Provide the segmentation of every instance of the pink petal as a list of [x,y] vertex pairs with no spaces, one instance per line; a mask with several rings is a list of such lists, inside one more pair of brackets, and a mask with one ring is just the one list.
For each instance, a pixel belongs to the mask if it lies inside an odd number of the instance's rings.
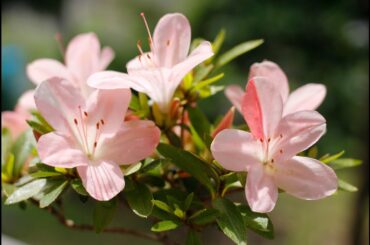
[[12,111],[5,111],[1,112],[1,124],[2,128],[7,128],[9,129],[12,136],[15,140],[18,136],[29,128],[28,124],[26,122],[27,119],[29,119],[30,115],[22,112]]
[[78,89],[77,89],[68,81],[57,78],[53,78],[46,81],[40,84],[37,88],[35,92],[35,103],[38,110],[41,114],[46,120],[55,130],[60,131],[66,133],[71,131],[71,124],[73,128],[74,118],[79,118],[79,107],[85,107],[85,102],[83,98]]
[[113,49],[109,47],[104,47],[101,52],[100,59],[100,70],[102,70],[106,69],[111,62],[114,58],[115,55]]
[[113,134],[118,131],[122,125],[131,97],[131,91],[128,89],[116,89],[112,90],[95,90],[89,97],[86,103],[86,106],[89,124],[92,124],[95,129],[97,122],[100,126],[99,127],[101,134]]
[[114,163],[105,161],[102,161],[97,163],[90,163],[89,165],[77,167],[77,170],[82,180],[84,186],[86,190],[94,199],[102,201],[106,201],[111,199],[124,189],[125,183],[123,176],[123,174],[118,165]]
[[211,145],[211,151],[213,156],[225,169],[233,171],[247,171],[250,166],[254,165],[259,163],[262,156],[262,148],[260,143],[254,139],[250,133],[244,131],[233,129],[226,129],[218,133],[213,141]]
[[247,181],[245,189],[247,201],[252,211],[256,212],[263,213],[271,212],[275,206],[278,196],[278,189],[273,180],[271,176],[265,173],[262,164],[253,166],[249,169],[247,177]]
[[245,92],[240,86],[236,85],[230,85],[226,87],[225,92],[226,97],[227,97],[235,108],[242,114],[241,104],[242,102],[243,96]]
[[58,61],[53,59],[38,59],[27,65],[27,75],[31,81],[37,85],[46,80],[55,77],[63,78],[69,80],[71,79],[70,73],[64,65]]
[[283,101],[284,103],[287,99],[289,94],[289,89],[288,80],[285,74],[281,68],[275,63],[270,61],[264,61],[260,63],[255,63],[251,66],[249,74],[249,80],[253,78],[253,77],[260,76],[266,77],[266,79],[272,82],[276,88],[280,93]]
[[48,165],[56,167],[67,168],[71,168],[86,165],[89,161],[86,157],[84,153],[79,146],[72,137],[62,134],[55,132],[51,132],[40,137],[37,143],[37,148],[39,156],[42,162]]
[[186,58],[189,50],[191,38],[191,31],[189,22],[185,16],[178,13],[172,14],[167,14],[161,18],[155,28],[153,37],[155,57],[158,65],[169,68],[182,61]]
[[130,164],[135,163],[151,155],[154,151],[159,142],[160,138],[160,131],[155,125],[152,121],[133,120],[135,121],[129,121],[124,123],[120,131],[117,132],[117,134],[110,138],[106,138],[101,144],[99,150],[96,155],[96,159],[108,159],[117,163],[118,164]]
[[323,101],[326,95],[326,87],[321,84],[317,84],[311,83],[300,87],[291,93],[286,102],[284,106],[284,110],[283,114],[285,115],[299,111],[306,110],[315,110]]
[[277,143],[272,151],[274,151],[273,155],[275,155],[275,160],[280,158],[283,159],[288,159],[300,152],[307,149],[319,140],[326,130],[326,123],[325,119],[319,113],[315,111],[300,111],[286,116],[282,119],[276,131],[276,137],[281,137],[280,141]]
[[230,109],[222,119],[218,125],[217,126],[212,133],[212,137],[214,138],[219,132],[225,129],[230,128],[232,127],[233,119],[234,119],[235,109],[236,108],[232,107]]
[[248,82],[242,103],[242,109],[244,117],[250,129],[252,134],[258,139],[266,139],[274,135],[275,130],[281,118],[283,106],[281,98],[280,93],[270,81],[263,77],[255,77]]
[[36,107],[34,99],[34,90],[29,90],[25,92],[24,92],[18,100],[15,110],[15,111],[20,112],[27,114],[29,114],[30,110],[32,110],[36,109]]
[[94,88],[101,89],[121,89],[132,88],[140,92],[146,91],[146,88],[142,86],[140,82],[135,80],[130,76],[128,74],[119,72],[111,71],[101,71],[103,72],[99,72],[95,73],[88,78],[87,83],[90,86]]
[[331,168],[317,160],[312,158],[295,156],[291,159],[283,162],[277,162],[274,178],[277,185],[288,193],[296,197],[307,200],[317,200],[332,195],[337,189],[337,177],[335,173]]
[[213,52],[211,43],[207,41],[203,41],[198,47],[194,49],[186,59],[174,66],[172,71],[171,78],[171,85],[175,87],[177,87],[187,73],[188,73],[195,67],[212,56],[213,56]]

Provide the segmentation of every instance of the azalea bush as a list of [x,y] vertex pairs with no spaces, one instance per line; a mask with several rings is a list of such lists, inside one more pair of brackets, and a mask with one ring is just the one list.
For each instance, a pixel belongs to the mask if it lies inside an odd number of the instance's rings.
[[[15,110],[2,113],[2,193],[6,205],[36,205],[53,215],[61,224],[73,229],[128,234],[168,244],[201,244],[202,231],[209,226],[215,226],[236,244],[246,244],[248,228],[267,239],[274,239],[273,222],[268,215],[274,208],[280,194],[287,194],[305,200],[318,200],[343,191],[356,192],[356,187],[337,177],[336,171],[360,165],[362,161],[342,156],[344,152],[322,154],[315,145],[327,130],[326,119],[316,110],[326,97],[326,85],[310,83],[290,92],[286,74],[276,63],[267,60],[251,65],[244,88],[232,85],[225,88],[216,83],[224,78],[223,67],[236,58],[261,45],[264,40],[258,39],[244,42],[223,53],[219,52],[227,33],[222,29],[212,42],[198,38],[191,40],[190,22],[181,13],[163,15],[152,34],[144,15],[140,14],[149,35],[137,43],[138,55],[126,64],[127,72],[105,70],[115,57],[111,47],[102,47],[95,33],[78,34],[65,46],[58,37],[64,58],[63,62],[48,58],[35,60],[27,66],[27,75],[38,87],[21,95]],[[95,205],[92,224],[78,224],[64,214],[64,195],[69,188],[84,203],[90,199]],[[199,107],[198,102],[223,91],[231,103],[229,111],[211,123]],[[113,227],[109,225],[116,212],[120,212],[120,204],[127,206],[137,215],[153,225],[147,232],[124,227]],[[173,241],[170,234],[177,229],[186,229],[187,235],[183,241]],[[245,197],[245,202],[235,202],[230,194],[241,191]],[[239,113],[246,121],[241,125],[233,125],[234,113]]]

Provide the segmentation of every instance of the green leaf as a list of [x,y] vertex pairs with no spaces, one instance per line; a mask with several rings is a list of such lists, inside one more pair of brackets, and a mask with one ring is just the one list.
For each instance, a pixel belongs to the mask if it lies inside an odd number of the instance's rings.
[[35,172],[31,174],[30,175],[34,178],[41,178],[50,177],[57,176],[61,176],[62,174],[58,172],[50,172],[42,171],[38,171],[36,172]]
[[212,195],[216,194],[211,180],[211,177],[218,181],[218,176],[210,166],[202,160],[190,152],[184,151],[180,149],[167,144],[160,143],[157,148],[158,152],[163,156],[170,159],[177,166],[185,171],[189,173],[201,183],[209,189]]
[[242,215],[244,220],[245,226],[266,238],[271,239],[275,238],[274,237],[274,230],[272,222],[268,216],[266,214],[258,213],[253,212],[248,206],[244,205],[239,205],[238,208]]
[[237,244],[242,245],[247,245],[247,236],[243,218],[240,212],[233,202],[232,202],[227,199],[223,198],[223,199],[220,198],[213,201],[213,206],[221,213],[217,220],[218,225],[225,235],[229,237],[233,241]]
[[9,152],[8,158],[5,165],[3,169],[5,171],[3,171],[8,177],[12,178],[14,170],[14,163],[15,159],[14,154],[10,153]]
[[226,52],[221,55],[220,56],[216,63],[216,67],[218,68],[225,65],[230,62],[230,61],[243,54],[259,46],[263,43],[263,39],[256,39],[258,40],[253,40],[242,43],[238,45]]
[[153,204],[160,209],[165,211],[169,213],[172,213],[173,211],[170,206],[169,206],[165,203],[159,200],[152,200]]
[[190,92],[196,91],[202,89],[204,87],[214,83],[218,81],[224,77],[224,73],[221,73],[217,75],[205,80],[200,82],[191,89]]
[[337,170],[347,168],[354,167],[358,166],[362,164],[362,160],[347,158],[340,158],[342,159],[337,159],[330,162],[328,165],[335,170]]
[[89,196],[88,192],[86,190],[83,185],[81,180],[79,179],[74,179],[71,181],[71,185],[74,190],[79,194],[83,196]]
[[2,190],[5,196],[8,197],[16,190],[16,187],[13,185],[8,183],[4,183],[4,182],[0,185],[2,185]]
[[213,43],[212,44],[212,50],[213,48],[214,55],[216,55],[220,49],[224,41],[226,32],[225,29],[221,29],[219,33],[217,35]]
[[194,194],[193,192],[189,194],[186,198],[184,202],[184,210],[187,211],[190,207],[193,200]]
[[14,173],[13,171],[14,176],[19,176],[22,169],[27,159],[30,155],[32,151],[32,150],[36,143],[33,134],[31,130],[27,130],[27,131],[21,134],[16,141],[12,147],[11,151],[14,155],[15,156],[14,169]]
[[132,190],[128,191],[125,192],[125,196],[131,209],[132,209],[134,213],[141,217],[145,217],[145,218],[151,214],[153,207],[153,195],[145,184],[137,183],[136,183],[134,188]]
[[184,244],[189,245],[202,245],[201,240],[197,232],[193,230],[190,229],[188,233],[186,239],[186,243]]
[[126,168],[123,172],[124,176],[128,176],[136,172],[141,169],[142,164],[143,163],[139,162],[138,163],[130,165],[130,166]]
[[47,131],[48,132],[54,131],[53,127],[50,125],[38,111],[34,111],[31,113],[38,121]]
[[140,172],[142,173],[147,172],[151,170],[156,168],[157,167],[161,164],[161,159],[157,159],[152,161],[151,161],[143,166]]
[[196,72],[193,79],[193,85],[198,83],[198,82],[202,80],[211,72],[214,67],[214,65],[212,64],[207,65],[201,64],[196,68]]
[[339,190],[350,192],[357,192],[358,190],[358,188],[347,182],[343,180],[339,179],[338,180],[338,186]]
[[229,190],[233,188],[241,188],[243,187],[238,177],[238,173],[233,172],[225,175],[221,176],[221,180],[223,180],[223,184],[224,188],[222,191],[221,196],[224,196],[227,192]]
[[326,163],[326,164],[331,162],[341,157],[345,152],[343,149],[342,151],[334,155],[330,156],[325,156],[321,158],[320,159],[321,162]]
[[52,130],[48,128],[45,127],[45,126],[38,122],[31,120],[26,120],[27,123],[32,129],[41,134],[45,134],[51,132]]
[[115,214],[118,204],[117,198],[115,198],[108,201],[97,201],[94,210],[93,218],[95,231],[98,233],[102,231],[112,220]]
[[175,229],[179,227],[180,225],[180,223],[170,220],[164,220],[166,221],[161,221],[157,223],[152,226],[151,231],[156,232],[161,232]]
[[40,203],[40,208],[43,208],[48,206],[53,202],[55,201],[65,188],[67,186],[68,182],[67,180],[60,182],[49,189],[49,192],[48,192],[41,198]]
[[205,134],[209,134],[210,132],[211,125],[207,118],[202,111],[198,108],[188,108],[189,118],[192,123],[192,125],[200,137],[203,139]]
[[38,179],[28,183],[14,191],[7,199],[5,202],[6,205],[8,205],[20,202],[26,200],[39,193],[47,183],[46,179]]
[[218,210],[211,208],[209,209],[203,209],[193,214],[189,219],[190,222],[199,225],[203,225],[214,222],[220,214]]
[[139,111],[140,109],[140,103],[138,97],[134,94],[131,95],[131,100],[129,106],[129,108],[135,111]]

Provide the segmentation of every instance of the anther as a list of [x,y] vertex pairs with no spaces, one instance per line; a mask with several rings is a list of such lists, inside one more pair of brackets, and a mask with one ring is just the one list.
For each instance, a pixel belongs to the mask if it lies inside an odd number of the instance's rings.
[[95,149],[97,146],[97,142],[95,140],[94,145]]
[[282,154],[283,152],[283,150],[281,148],[279,152]]
[[148,54],[147,53],[147,58],[150,59],[151,59],[150,55]]
[[280,134],[280,138],[284,137],[282,136],[284,135]]
[[263,143],[263,139],[261,138],[259,139],[261,143]]
[[96,123],[96,128],[98,131],[100,124],[99,123],[100,122]]
[[272,139],[268,138],[268,142],[272,141],[270,140]]
[[104,124],[104,120],[102,118],[100,121],[103,126]]
[[271,163],[274,163],[274,159],[271,159]]
[[87,118],[88,117],[88,113],[85,111],[84,110],[84,114]]
[[78,125],[78,122],[76,118],[74,118],[74,121],[75,125]]
[[170,44],[170,40],[167,40],[166,45],[169,46]]

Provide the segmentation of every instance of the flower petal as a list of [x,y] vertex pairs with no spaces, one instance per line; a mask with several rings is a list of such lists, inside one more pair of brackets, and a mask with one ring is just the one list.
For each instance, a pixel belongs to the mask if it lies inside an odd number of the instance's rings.
[[40,84],[37,88],[35,92],[35,103],[37,108],[41,114],[52,127],[57,130],[65,133],[70,132],[71,126],[74,122],[73,123],[74,118],[78,118],[79,106],[83,107],[85,106],[85,102],[82,96],[79,92],[79,90],[68,81],[58,78],[54,78],[46,81]]
[[159,21],[155,28],[153,36],[154,47],[154,51],[157,64],[160,66],[169,68],[182,61],[186,58],[189,50],[191,38],[191,30],[189,22],[185,16],[178,13],[172,14],[167,14],[162,17]]
[[245,92],[240,86],[236,85],[230,85],[226,87],[225,92],[226,97],[227,97],[235,108],[242,114],[241,104],[243,99],[243,96]]
[[317,84],[311,83],[300,87],[291,93],[286,102],[284,108],[283,115],[285,115],[299,111],[308,110],[315,110],[323,101],[326,95],[326,87],[321,84]]
[[295,156],[291,159],[283,162],[277,162],[274,176],[275,182],[279,187],[288,193],[296,197],[307,200],[316,200],[332,195],[337,189],[337,177],[335,173],[331,168],[317,160],[312,158]]
[[141,92],[146,91],[146,87],[141,86],[141,85],[140,81],[135,80],[134,78],[125,73],[118,72],[112,71],[104,71],[100,72],[97,72],[92,75],[88,78],[87,83],[90,86],[94,88],[101,89],[121,89],[132,88],[137,91]]
[[70,168],[86,165],[89,162],[84,153],[79,146],[72,137],[55,132],[51,132],[40,137],[37,143],[37,147],[38,153],[42,162],[48,165],[55,167]]
[[35,90],[27,90],[29,91],[24,92],[18,100],[15,110],[15,111],[20,112],[27,114],[29,114],[29,111],[35,109],[36,109],[36,107],[34,99],[34,94]]
[[260,76],[266,77],[267,79],[273,83],[276,88],[280,93],[283,101],[284,103],[287,99],[289,94],[289,89],[288,80],[285,74],[281,68],[275,63],[270,61],[264,61],[260,63],[255,63],[251,66],[249,74],[249,80],[253,78],[253,77]]
[[246,88],[246,92],[243,97],[242,106],[243,115],[252,133],[256,138],[261,139],[266,139],[274,135],[275,130],[280,120],[282,115],[283,105],[280,93],[276,88],[271,81],[264,77],[255,77],[249,81]]
[[52,59],[38,59],[27,65],[27,75],[31,81],[37,85],[46,80],[55,77],[63,78],[71,81],[71,77],[69,72],[65,66],[63,64],[56,60]]
[[23,132],[28,129],[28,125],[26,122],[27,119],[29,119],[30,115],[22,112],[14,111],[4,111],[2,112],[1,113],[1,124],[2,128],[7,128],[11,131],[12,138],[16,139]]
[[300,152],[307,149],[319,140],[326,131],[326,123],[325,118],[315,111],[300,111],[286,116],[282,119],[276,131],[276,138],[280,137],[280,141],[276,143],[276,144],[271,151],[276,160],[279,159],[288,159]]
[[101,130],[101,134],[112,134],[118,131],[122,124],[131,98],[131,91],[128,89],[116,89],[112,90],[95,90],[89,97],[86,103],[86,107],[88,115],[88,120],[89,124],[95,128],[97,123],[100,125],[99,128]]
[[84,186],[89,195],[95,199],[101,201],[106,201],[111,199],[124,189],[125,183],[123,176],[123,174],[118,165],[114,163],[105,161],[100,161],[102,162],[77,167],[77,170],[82,180]]
[[134,120],[132,121],[124,122],[123,126],[117,134],[110,138],[106,138],[101,144],[101,146],[96,154],[96,159],[109,159],[119,164],[130,164],[135,163],[151,155],[154,151],[159,142],[160,138],[160,131],[155,125],[152,121]]
[[111,62],[114,58],[115,54],[112,48],[108,47],[104,47],[101,52],[100,57],[100,70],[104,70]]
[[253,166],[249,169],[247,177],[247,181],[245,189],[247,200],[250,207],[252,211],[256,212],[263,213],[271,212],[275,206],[278,196],[278,189],[274,182],[272,177],[268,175],[264,172],[262,164]]
[[195,67],[212,56],[214,55],[211,43],[207,41],[203,41],[198,47],[193,50],[187,58],[173,67],[170,80],[171,82],[171,86],[177,88],[177,87],[187,73],[188,73]]
[[214,157],[225,169],[233,171],[246,171],[253,165],[259,162],[262,156],[262,148],[260,143],[254,139],[250,133],[244,131],[233,129],[225,129],[218,133],[213,141],[211,145],[211,152]]

